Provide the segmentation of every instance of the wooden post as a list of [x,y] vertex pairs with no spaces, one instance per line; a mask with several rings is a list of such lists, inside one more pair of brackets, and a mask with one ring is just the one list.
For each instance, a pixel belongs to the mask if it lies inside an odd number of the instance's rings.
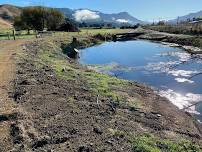
[[13,29],[13,37],[15,41],[16,39],[16,35],[15,37],[16,32],[15,34],[15,29]]
[[112,38],[115,43],[117,40],[117,35],[113,35],[113,37]]
[[10,36],[9,32],[7,32],[8,38],[8,40],[10,40]]

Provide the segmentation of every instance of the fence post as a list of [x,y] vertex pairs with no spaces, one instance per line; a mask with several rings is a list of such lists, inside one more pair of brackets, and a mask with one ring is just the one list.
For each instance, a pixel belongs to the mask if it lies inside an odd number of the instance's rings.
[[10,34],[11,33],[7,32],[8,40],[10,40]]
[[15,41],[16,39],[16,35],[15,37],[16,32],[15,34],[15,29],[13,29],[13,37]]

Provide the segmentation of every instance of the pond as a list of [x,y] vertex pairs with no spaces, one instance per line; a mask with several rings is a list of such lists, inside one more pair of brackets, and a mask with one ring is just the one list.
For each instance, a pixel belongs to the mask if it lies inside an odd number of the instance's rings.
[[[198,55],[191,55],[182,49],[148,41],[138,40],[133,41],[117,42],[107,42],[103,44],[81,50],[79,61],[81,64],[88,65],[92,67],[99,72],[104,73],[115,76],[122,79],[130,80],[142,83],[151,86],[157,90],[161,96],[168,98],[171,102],[181,109],[202,101],[202,58]],[[202,121],[202,104],[199,104],[188,109],[189,112],[194,113],[199,120]]]

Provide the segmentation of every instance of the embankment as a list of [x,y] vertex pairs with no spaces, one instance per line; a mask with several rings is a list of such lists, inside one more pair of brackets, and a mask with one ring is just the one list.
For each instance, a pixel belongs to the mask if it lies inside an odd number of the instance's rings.
[[[14,85],[13,97],[15,101],[24,111],[21,120],[16,121],[13,136],[13,142],[15,150],[40,151],[52,150],[57,151],[77,151],[81,152],[96,151],[168,151],[189,150],[202,151],[198,145],[202,144],[202,134],[201,125],[189,114],[179,110],[166,99],[159,96],[149,87],[133,82],[122,80],[106,75],[100,74],[83,66],[79,65],[76,61],[69,58],[63,53],[68,51],[68,47],[73,37],[69,35],[64,37],[59,36],[43,39],[25,45],[24,55],[19,56],[16,74],[15,87]],[[102,42],[99,37],[82,35],[74,35],[79,42],[79,47],[86,47],[97,44]]]
[[[140,32],[145,33],[141,35],[136,38],[142,39],[154,41],[161,42],[174,43],[169,45],[179,47],[185,48],[184,49],[193,54],[202,54],[202,38],[199,36],[188,35],[180,34],[172,34],[161,32],[150,30],[139,28],[134,31],[136,32]],[[177,44],[178,45],[173,45],[173,44]]]

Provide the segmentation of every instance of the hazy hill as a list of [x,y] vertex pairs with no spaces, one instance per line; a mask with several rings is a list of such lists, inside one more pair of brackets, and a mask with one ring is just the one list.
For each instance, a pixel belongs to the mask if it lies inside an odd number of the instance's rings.
[[0,5],[0,17],[3,19],[8,20],[12,20],[15,16],[19,16],[21,12],[21,9],[18,7],[11,5]]
[[118,13],[108,14],[97,11],[95,11],[87,9],[81,9],[73,10],[66,8],[58,8],[58,10],[59,10],[65,14],[68,17],[77,21],[78,22],[94,23],[98,22],[100,23],[104,22],[106,23],[123,24],[131,24],[144,23],[144,22],[134,17],[127,12],[122,12]]
[[9,21],[3,20],[5,19],[0,18],[0,30],[5,29],[11,28],[12,26],[12,25]]
[[172,23],[177,23],[178,20],[179,22],[182,21],[187,21],[189,19],[193,20],[191,19],[195,18],[202,17],[202,11],[198,11],[200,12],[193,13],[187,14],[189,15],[180,16],[180,17],[173,20],[168,21]]
[[[144,22],[134,17],[128,13],[127,12],[123,12],[110,14],[103,13],[98,11],[94,11],[87,9],[78,9],[74,10],[67,8],[56,8],[65,14],[65,16],[66,16],[77,21],[77,22],[96,23],[110,23],[119,25],[126,24],[131,24],[144,23]],[[0,5],[0,17],[5,20],[11,20],[16,16],[20,15],[21,11],[21,8],[16,6],[10,5],[4,4],[6,5]]]
[[12,21],[15,16],[19,16],[21,12],[21,9],[18,7],[12,5],[8,5],[7,4],[3,5],[0,5],[0,30],[3,29],[7,29],[12,27],[11,21],[12,23]]

